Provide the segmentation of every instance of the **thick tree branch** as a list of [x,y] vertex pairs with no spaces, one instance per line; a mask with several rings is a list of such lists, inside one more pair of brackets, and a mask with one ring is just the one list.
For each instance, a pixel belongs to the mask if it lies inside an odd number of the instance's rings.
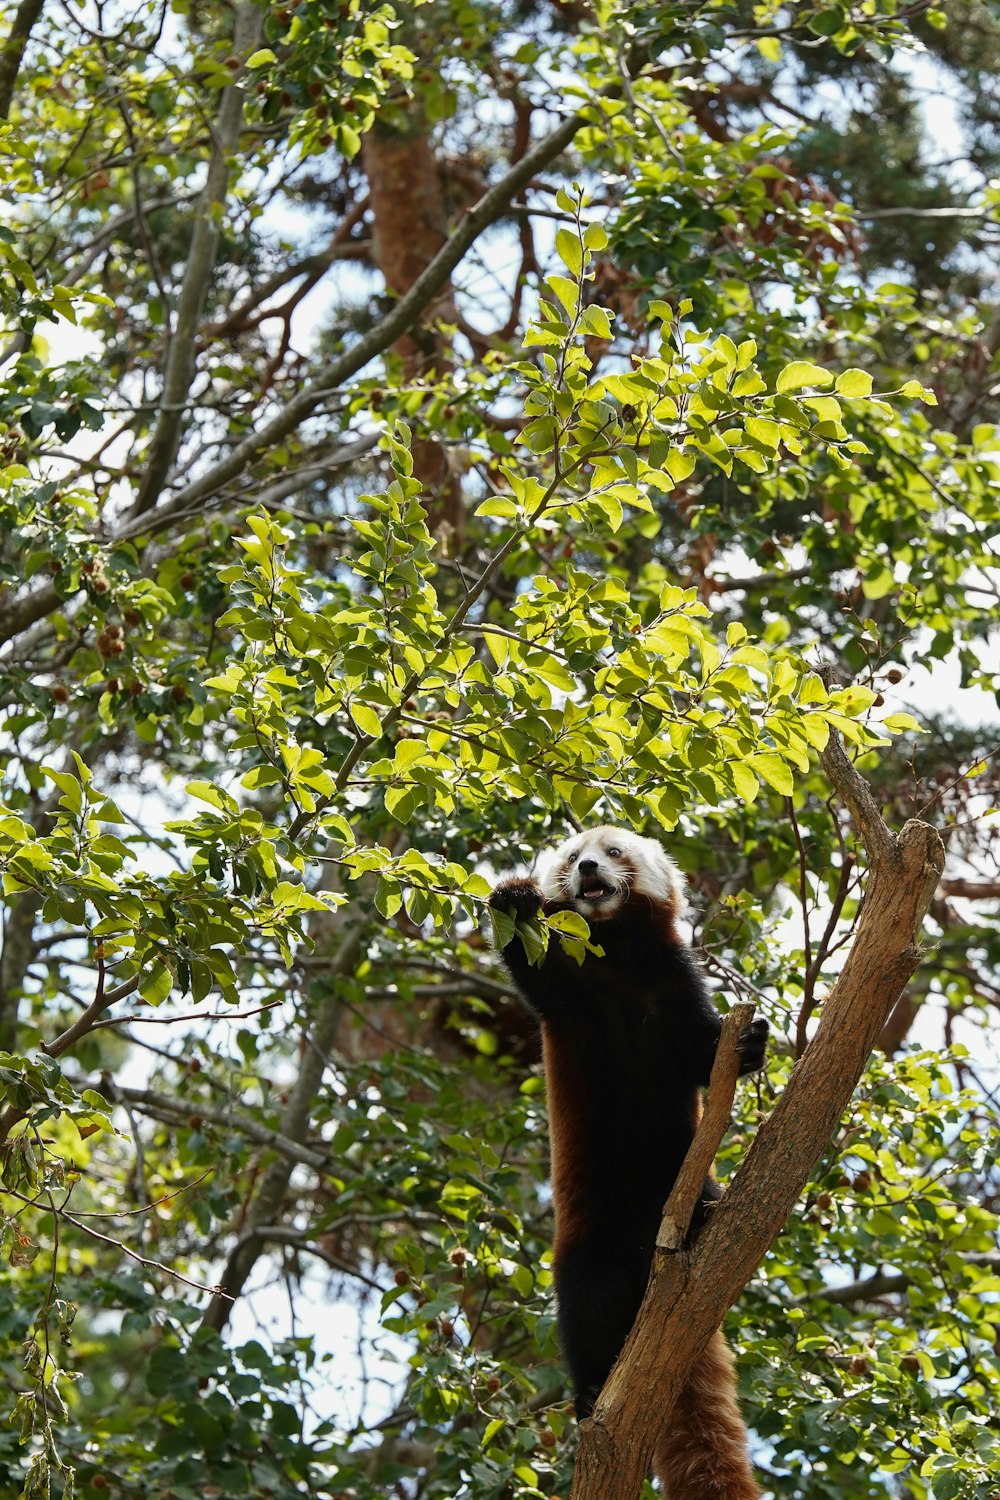
[[995,211],[991,205],[975,206],[965,206],[953,205],[934,207],[895,206],[881,208],[863,209],[856,208],[852,210],[855,217],[863,221],[883,220],[892,218],[923,219],[953,219],[958,218],[981,219],[990,218]]
[[[873,1301],[907,1290],[914,1280],[909,1273],[880,1271],[868,1277],[839,1286],[826,1286],[810,1292],[795,1300],[794,1305],[801,1306],[817,1301],[841,1304],[850,1304]],[[961,1257],[966,1264],[987,1267],[994,1270],[1000,1269],[1000,1256],[980,1253]]]
[[[348,379],[394,343],[412,325],[436,295],[479,235],[505,213],[512,197],[544,167],[559,156],[589,119],[583,110],[565,120],[510,169],[463,218],[436,257],[409,290],[379,322],[345,352],[327,364],[267,422],[263,423],[201,476],[170,497],[170,518],[181,519],[198,509],[205,500],[241,476],[268,449],[282,442]],[[14,638],[66,602],[53,586],[47,583],[0,609],[0,645]],[[145,528],[134,523],[146,506],[137,502],[122,534],[133,535]],[[141,493],[155,502],[148,476]]]
[[43,900],[37,892],[26,890],[7,897],[2,926],[2,948],[0,952],[0,1050],[15,1051],[18,1012],[21,990],[30,964],[35,956],[34,933],[35,920]]
[[958,878],[943,879],[940,886],[941,892],[947,896],[976,900],[994,900],[1000,897],[1000,880],[981,880]]
[[[222,92],[205,186],[197,206],[190,248],[167,356],[160,410],[134,512],[140,514],[154,506],[178,449],[186,400],[194,373],[196,336],[214,268],[229,177],[228,157],[236,147],[243,119],[242,66],[239,75]],[[255,0],[248,0],[236,9],[232,52],[242,65],[260,38],[263,16]]]
[[835,731],[831,731],[830,739],[821,757],[823,766],[829,779],[845,804],[862,838],[873,867],[890,858],[895,842],[883,819],[871,788],[857,770],[847,754],[842,739]]
[[330,1171],[332,1159],[329,1153],[288,1138],[279,1131],[272,1130],[231,1109],[221,1109],[196,1101],[178,1099],[152,1090],[127,1087],[107,1078],[98,1086],[113,1102],[132,1105],[136,1112],[170,1125],[184,1125],[196,1114],[203,1122],[228,1130],[289,1159],[292,1163],[308,1166],[317,1171]]
[[724,1020],[710,1079],[707,1106],[665,1206],[657,1239],[658,1248],[668,1251],[679,1251],[686,1241],[693,1214],[702,1194],[704,1184],[731,1118],[732,1106],[741,1065],[738,1045],[740,1034],[752,1022],[755,1006],[749,1002],[735,1005]]
[[0,608],[0,646],[14,639],[60,606],[64,601],[52,583],[45,583],[32,592],[17,598]]
[[498,180],[462,219],[434,259],[387,314],[348,349],[319,369],[312,380],[276,413],[203,474],[172,498],[178,510],[198,503],[238,477],[265,452],[288,437],[337,388],[404,335],[434,298],[480,234],[506,212],[511,198],[541,170],[562,153],[589,119],[582,110],[566,119]]
[[[298,1075],[281,1118],[278,1134],[288,1143],[303,1144],[309,1136],[312,1111],[343,1015],[343,1003],[335,979],[353,966],[360,951],[362,928],[360,923],[343,938],[339,949],[330,961],[329,976],[334,986],[321,1004],[309,1032]],[[280,1224],[294,1162],[286,1151],[267,1167],[247,1214],[242,1234],[230,1254],[218,1287],[203,1316],[203,1324],[221,1331],[227,1323],[233,1302],[239,1297],[258,1259],[267,1248],[263,1227]]]
[[842,972],[822,1012],[816,1034],[799,1060],[773,1113],[760,1130],[742,1166],[691,1250],[656,1255],[647,1293],[630,1336],[591,1417],[583,1423],[572,1500],[635,1500],[647,1473],[653,1449],[690,1372],[730,1306],[754,1272],[789,1214],[841,1119],[886,1018],[920,958],[915,939],[941,874],[945,851],[935,830],[911,820],[895,838],[882,821],[870,789],[850,762],[837,735],[833,733],[822,764],[859,826],[871,863],[858,933]]
[[30,34],[42,11],[45,0],[22,0],[14,16],[10,31],[0,50],[0,119],[7,119],[13,98],[14,89]]

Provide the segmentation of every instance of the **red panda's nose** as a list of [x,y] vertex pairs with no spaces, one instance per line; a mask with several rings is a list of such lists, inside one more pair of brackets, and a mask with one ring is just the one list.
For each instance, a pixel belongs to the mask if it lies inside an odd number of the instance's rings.
[[579,862],[578,868],[581,874],[586,875],[592,874],[596,872],[598,867],[598,862],[593,859],[587,859]]

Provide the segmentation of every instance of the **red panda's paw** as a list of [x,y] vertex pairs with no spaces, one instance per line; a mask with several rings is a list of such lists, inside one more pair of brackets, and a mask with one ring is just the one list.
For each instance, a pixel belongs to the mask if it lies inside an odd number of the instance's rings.
[[769,1030],[768,1021],[758,1017],[740,1035],[738,1046],[741,1062],[740,1071],[741,1075],[760,1071],[764,1064]]
[[490,906],[513,915],[515,919],[524,919],[534,917],[542,909],[543,899],[541,891],[532,881],[522,878],[513,878],[501,882],[495,887],[490,897]]

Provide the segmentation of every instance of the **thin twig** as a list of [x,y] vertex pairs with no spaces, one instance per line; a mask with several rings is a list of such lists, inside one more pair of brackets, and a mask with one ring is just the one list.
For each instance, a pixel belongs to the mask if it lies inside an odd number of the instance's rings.
[[112,1246],[117,1250],[143,1266],[157,1270],[199,1292],[218,1297],[228,1296],[218,1285],[205,1285],[186,1277],[173,1268],[153,1259],[141,1255],[123,1243],[82,1222],[64,1208],[47,1207],[36,1199],[31,1198],[7,1186],[4,1191],[14,1198],[34,1208],[64,1220],[91,1238]]

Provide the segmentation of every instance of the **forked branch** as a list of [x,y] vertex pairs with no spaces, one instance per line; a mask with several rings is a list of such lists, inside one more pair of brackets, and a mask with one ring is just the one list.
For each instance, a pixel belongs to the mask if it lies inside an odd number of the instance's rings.
[[761,1128],[731,1186],[690,1249],[656,1254],[646,1296],[629,1338],[590,1418],[582,1426],[572,1500],[636,1500],[648,1471],[654,1447],[693,1366],[782,1227],[842,1117],[884,1023],[919,960],[918,933],[943,868],[944,849],[935,829],[917,821],[908,822],[897,837],[885,825],[869,786],[849,760],[839,737],[833,733],[821,760],[828,777],[848,807],[868,853],[870,873],[857,934],[842,971],[822,1011],[816,1033],[796,1065],[776,1108]]

